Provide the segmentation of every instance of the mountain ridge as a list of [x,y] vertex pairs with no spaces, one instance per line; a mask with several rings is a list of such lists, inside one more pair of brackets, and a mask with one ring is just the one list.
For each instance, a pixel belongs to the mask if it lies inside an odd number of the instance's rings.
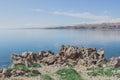
[[118,23],[107,23],[93,24],[82,24],[76,25],[64,26],[52,27],[42,28],[45,29],[120,29],[120,22]]

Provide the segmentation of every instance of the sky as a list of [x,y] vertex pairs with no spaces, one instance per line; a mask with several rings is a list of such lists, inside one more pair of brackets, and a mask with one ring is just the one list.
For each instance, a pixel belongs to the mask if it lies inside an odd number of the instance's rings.
[[76,25],[86,23],[95,23],[112,22],[120,22],[120,0],[0,0],[0,28],[16,28],[41,27],[46,27],[61,26],[72,25]]

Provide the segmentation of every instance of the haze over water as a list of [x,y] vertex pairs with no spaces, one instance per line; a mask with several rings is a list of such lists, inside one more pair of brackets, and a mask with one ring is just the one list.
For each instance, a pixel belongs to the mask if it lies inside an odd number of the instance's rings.
[[62,44],[67,45],[75,45],[81,47],[86,46],[95,48],[100,49],[98,48],[103,48],[105,51],[105,57],[108,58],[109,58],[113,56],[119,56],[120,50],[120,30],[51,30],[33,29],[13,29],[15,30],[9,29],[11,30],[7,29],[9,30],[0,30],[0,63],[0,67],[2,67],[10,65],[11,61],[10,58],[13,53],[17,53],[19,54],[26,51],[32,51],[37,53],[42,50],[46,50],[44,51],[50,50],[54,51],[56,53],[58,52],[59,48]]

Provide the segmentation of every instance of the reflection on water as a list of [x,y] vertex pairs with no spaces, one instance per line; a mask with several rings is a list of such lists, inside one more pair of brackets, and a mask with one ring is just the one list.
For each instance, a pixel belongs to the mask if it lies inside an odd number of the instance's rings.
[[119,56],[120,50],[120,31],[118,30],[30,30],[24,29],[26,30],[0,30],[0,65],[10,64],[10,57],[12,53],[20,53],[26,51],[30,51],[39,52],[41,50],[52,50],[56,52],[57,52],[59,47],[63,44],[68,45],[76,45],[81,47],[82,46],[96,47],[97,49],[100,48],[104,48],[105,50],[105,55],[107,58],[113,56]]

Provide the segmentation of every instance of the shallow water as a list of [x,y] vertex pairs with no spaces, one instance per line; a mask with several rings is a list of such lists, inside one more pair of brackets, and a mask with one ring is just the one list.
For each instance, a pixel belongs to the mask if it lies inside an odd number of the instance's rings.
[[114,56],[119,56],[120,50],[120,30],[49,30],[33,29],[35,30],[29,29],[15,29],[13,30],[0,30],[0,67],[4,67],[10,65],[11,61],[10,62],[10,57],[12,53],[21,53],[27,51],[32,51],[37,53],[42,50],[51,50],[55,52],[56,54],[59,49],[59,48],[62,44],[67,45],[75,45],[80,47],[84,46],[93,47],[98,49],[99,48],[104,48],[105,52],[105,57],[108,58]]

